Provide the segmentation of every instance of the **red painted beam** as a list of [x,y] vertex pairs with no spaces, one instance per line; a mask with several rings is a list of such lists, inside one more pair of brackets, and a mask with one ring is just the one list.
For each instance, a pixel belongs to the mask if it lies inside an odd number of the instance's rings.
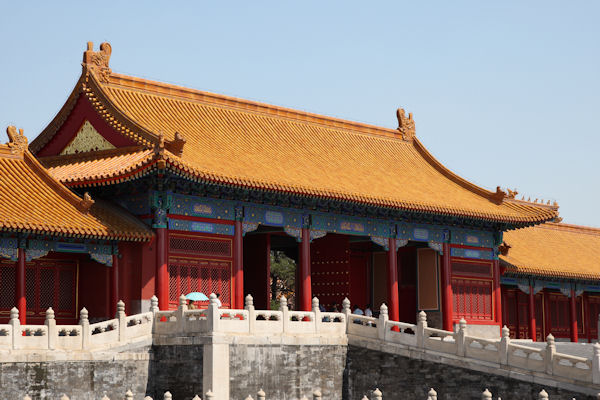
[[529,309],[529,335],[531,339],[535,342],[537,338],[535,315],[534,289],[530,283],[529,288],[529,305],[528,303]]
[[155,289],[156,294],[159,301],[159,306],[160,310],[169,310],[169,295],[168,276],[167,263],[166,240],[167,231],[166,228],[156,228],[156,256]]
[[18,256],[16,276],[16,302],[17,308],[19,312],[19,320],[22,325],[26,324],[26,301],[25,278],[25,249],[19,248],[18,251]]
[[243,253],[242,222],[236,220],[234,227],[233,254],[233,277],[234,297],[232,307],[239,309],[244,308],[244,287],[243,264]]
[[396,240],[395,238],[389,238],[388,243],[387,276],[387,282],[388,314],[391,321],[399,321],[399,304],[398,281],[398,272]]
[[578,342],[577,316],[576,307],[576,301],[575,290],[571,288],[570,307],[570,314],[571,324],[570,328],[571,338],[571,342],[575,342],[574,343]]
[[309,228],[302,228],[302,240],[300,244],[300,270],[299,276],[300,280],[299,284],[300,292],[300,310],[305,311],[310,311],[312,307],[311,277],[310,247],[310,239]]
[[444,242],[443,246],[442,269],[442,286],[443,300],[442,304],[443,308],[443,329],[449,331],[453,331],[453,294],[451,284],[450,245]]

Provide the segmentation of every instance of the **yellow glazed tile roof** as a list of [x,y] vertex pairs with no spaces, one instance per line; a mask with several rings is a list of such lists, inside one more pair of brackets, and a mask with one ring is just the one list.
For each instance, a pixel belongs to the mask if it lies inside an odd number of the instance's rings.
[[[103,118],[118,131],[148,148],[156,145],[160,135],[164,135],[167,150],[171,149],[170,144],[177,141],[176,133],[185,140],[181,156],[165,150],[163,157],[169,167],[198,179],[241,186],[335,199],[406,210],[468,217],[528,225],[555,218],[555,208],[502,199],[503,193],[494,193],[472,184],[449,171],[431,155],[415,137],[396,130],[367,125],[160,83],[113,73],[108,67],[109,45],[99,52],[90,51],[91,44],[83,59],[101,54],[105,61],[104,67],[85,63],[79,91],[75,89],[62,114],[67,114],[73,96],[85,95]],[[60,113],[53,122],[31,145],[34,152],[43,147],[57,130],[65,116]],[[129,169],[122,162],[102,160],[98,169],[105,175],[118,176],[121,170]],[[76,167],[70,168],[63,165],[51,171],[65,183]],[[91,163],[88,175],[80,171],[78,180],[97,179],[96,164]],[[103,168],[113,162],[119,165],[113,170]]]
[[0,231],[30,232],[64,236],[105,239],[128,240],[150,240],[153,232],[141,222],[123,210],[100,201],[90,201],[77,196],[48,174],[44,168],[26,148],[26,139],[11,127],[9,131],[10,142],[6,145],[0,145]]
[[600,229],[557,223],[546,223],[538,226],[509,231],[504,234],[504,242],[511,247],[506,255],[499,256],[509,272],[548,276],[585,279],[600,279]]
[[143,168],[154,161],[154,150],[134,148],[124,148],[114,150],[75,154],[68,156],[46,157],[38,159],[53,177],[67,186],[73,186],[83,182],[92,185],[96,182],[100,184],[106,180],[118,176],[123,180],[129,178],[134,177],[143,170]]

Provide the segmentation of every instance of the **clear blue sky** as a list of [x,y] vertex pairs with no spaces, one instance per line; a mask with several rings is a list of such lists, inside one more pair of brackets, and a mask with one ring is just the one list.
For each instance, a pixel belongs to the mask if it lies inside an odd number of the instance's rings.
[[109,41],[114,49],[110,64],[114,71],[234,96],[395,128],[395,109],[401,106],[415,114],[418,137],[438,159],[458,174],[493,191],[497,185],[519,189],[519,196],[557,200],[565,222],[600,227],[598,166],[600,91],[600,1],[405,2],[323,1],[221,2],[216,7],[205,2],[160,2],[161,6],[138,1],[111,2],[41,2],[35,3],[11,1],[0,4],[2,59],[0,66],[0,142],[7,140],[3,128],[11,123],[23,128],[32,140],[60,109],[80,74],[80,64],[86,41]]

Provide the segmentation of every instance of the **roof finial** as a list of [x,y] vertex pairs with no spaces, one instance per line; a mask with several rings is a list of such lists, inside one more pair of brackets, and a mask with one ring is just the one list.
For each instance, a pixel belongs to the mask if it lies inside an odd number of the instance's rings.
[[93,49],[93,42],[87,42],[87,49],[84,53],[83,60],[84,69],[86,67],[90,70],[96,72],[101,81],[107,83],[111,72],[109,66],[109,62],[112,51],[112,47],[109,43],[105,42],[100,45],[100,50],[96,52]]
[[27,149],[28,145],[28,139],[25,137],[23,129],[16,130],[18,129],[14,126],[8,126],[6,130],[9,140],[8,145],[11,149],[11,153],[15,154],[20,153],[20,154],[24,153]]
[[401,108],[397,108],[398,129],[401,133],[404,140],[412,140],[415,136],[416,132],[415,123],[412,113],[409,113],[407,118],[405,111]]

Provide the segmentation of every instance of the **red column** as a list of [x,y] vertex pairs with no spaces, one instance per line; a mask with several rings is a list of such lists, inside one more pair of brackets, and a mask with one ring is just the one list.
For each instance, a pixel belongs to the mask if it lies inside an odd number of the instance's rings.
[[160,310],[169,310],[169,295],[168,276],[167,263],[166,240],[167,228],[156,228],[156,262],[155,285],[155,290],[159,303]]
[[312,307],[311,277],[310,256],[310,235],[309,228],[302,228],[302,239],[300,245],[300,271],[299,276],[300,280],[299,284],[300,294],[300,309],[303,311],[310,311]]
[[18,256],[16,276],[16,292],[15,290],[16,298],[16,306],[19,312],[19,320],[22,325],[26,324],[26,302],[25,279],[25,249],[19,247],[18,252]]
[[233,254],[233,282],[234,292],[232,308],[240,309],[245,307],[244,298],[244,288],[243,265],[243,237],[242,222],[236,219],[234,227]]
[[453,294],[451,284],[450,245],[444,242],[443,246],[442,269],[442,294],[443,300],[442,304],[443,314],[443,329],[449,331],[453,331]]
[[543,335],[543,339],[545,340],[552,330],[550,314],[550,304],[547,290],[543,288],[542,294],[543,292],[543,299],[542,297],[544,313],[542,324],[543,323],[542,329],[544,330]]
[[117,303],[120,299],[119,286],[119,261],[118,254],[113,254],[112,261],[112,267],[110,273],[110,314],[113,318],[116,314],[117,308]]
[[495,259],[493,263],[494,288],[494,292],[495,310],[494,308],[495,314],[495,319],[497,323],[501,326],[502,322],[502,306],[500,278],[500,271],[499,260]]
[[578,342],[577,318],[577,317],[575,289],[571,289],[570,306],[571,328],[571,342],[575,342],[574,343]]
[[529,335],[534,343],[537,339],[536,329],[535,312],[534,291],[534,287],[530,283],[529,288],[529,302],[528,306],[529,312]]
[[388,238],[388,259],[387,268],[388,266],[387,275],[387,284],[388,309],[389,319],[393,321],[399,321],[399,303],[398,280],[397,250],[396,245],[396,238]]
[[590,313],[589,300],[589,295],[586,291],[582,296],[583,303],[584,317],[584,322],[587,321],[585,328],[585,332],[588,343],[592,343],[591,330],[591,324],[594,322],[589,318],[591,317]]

